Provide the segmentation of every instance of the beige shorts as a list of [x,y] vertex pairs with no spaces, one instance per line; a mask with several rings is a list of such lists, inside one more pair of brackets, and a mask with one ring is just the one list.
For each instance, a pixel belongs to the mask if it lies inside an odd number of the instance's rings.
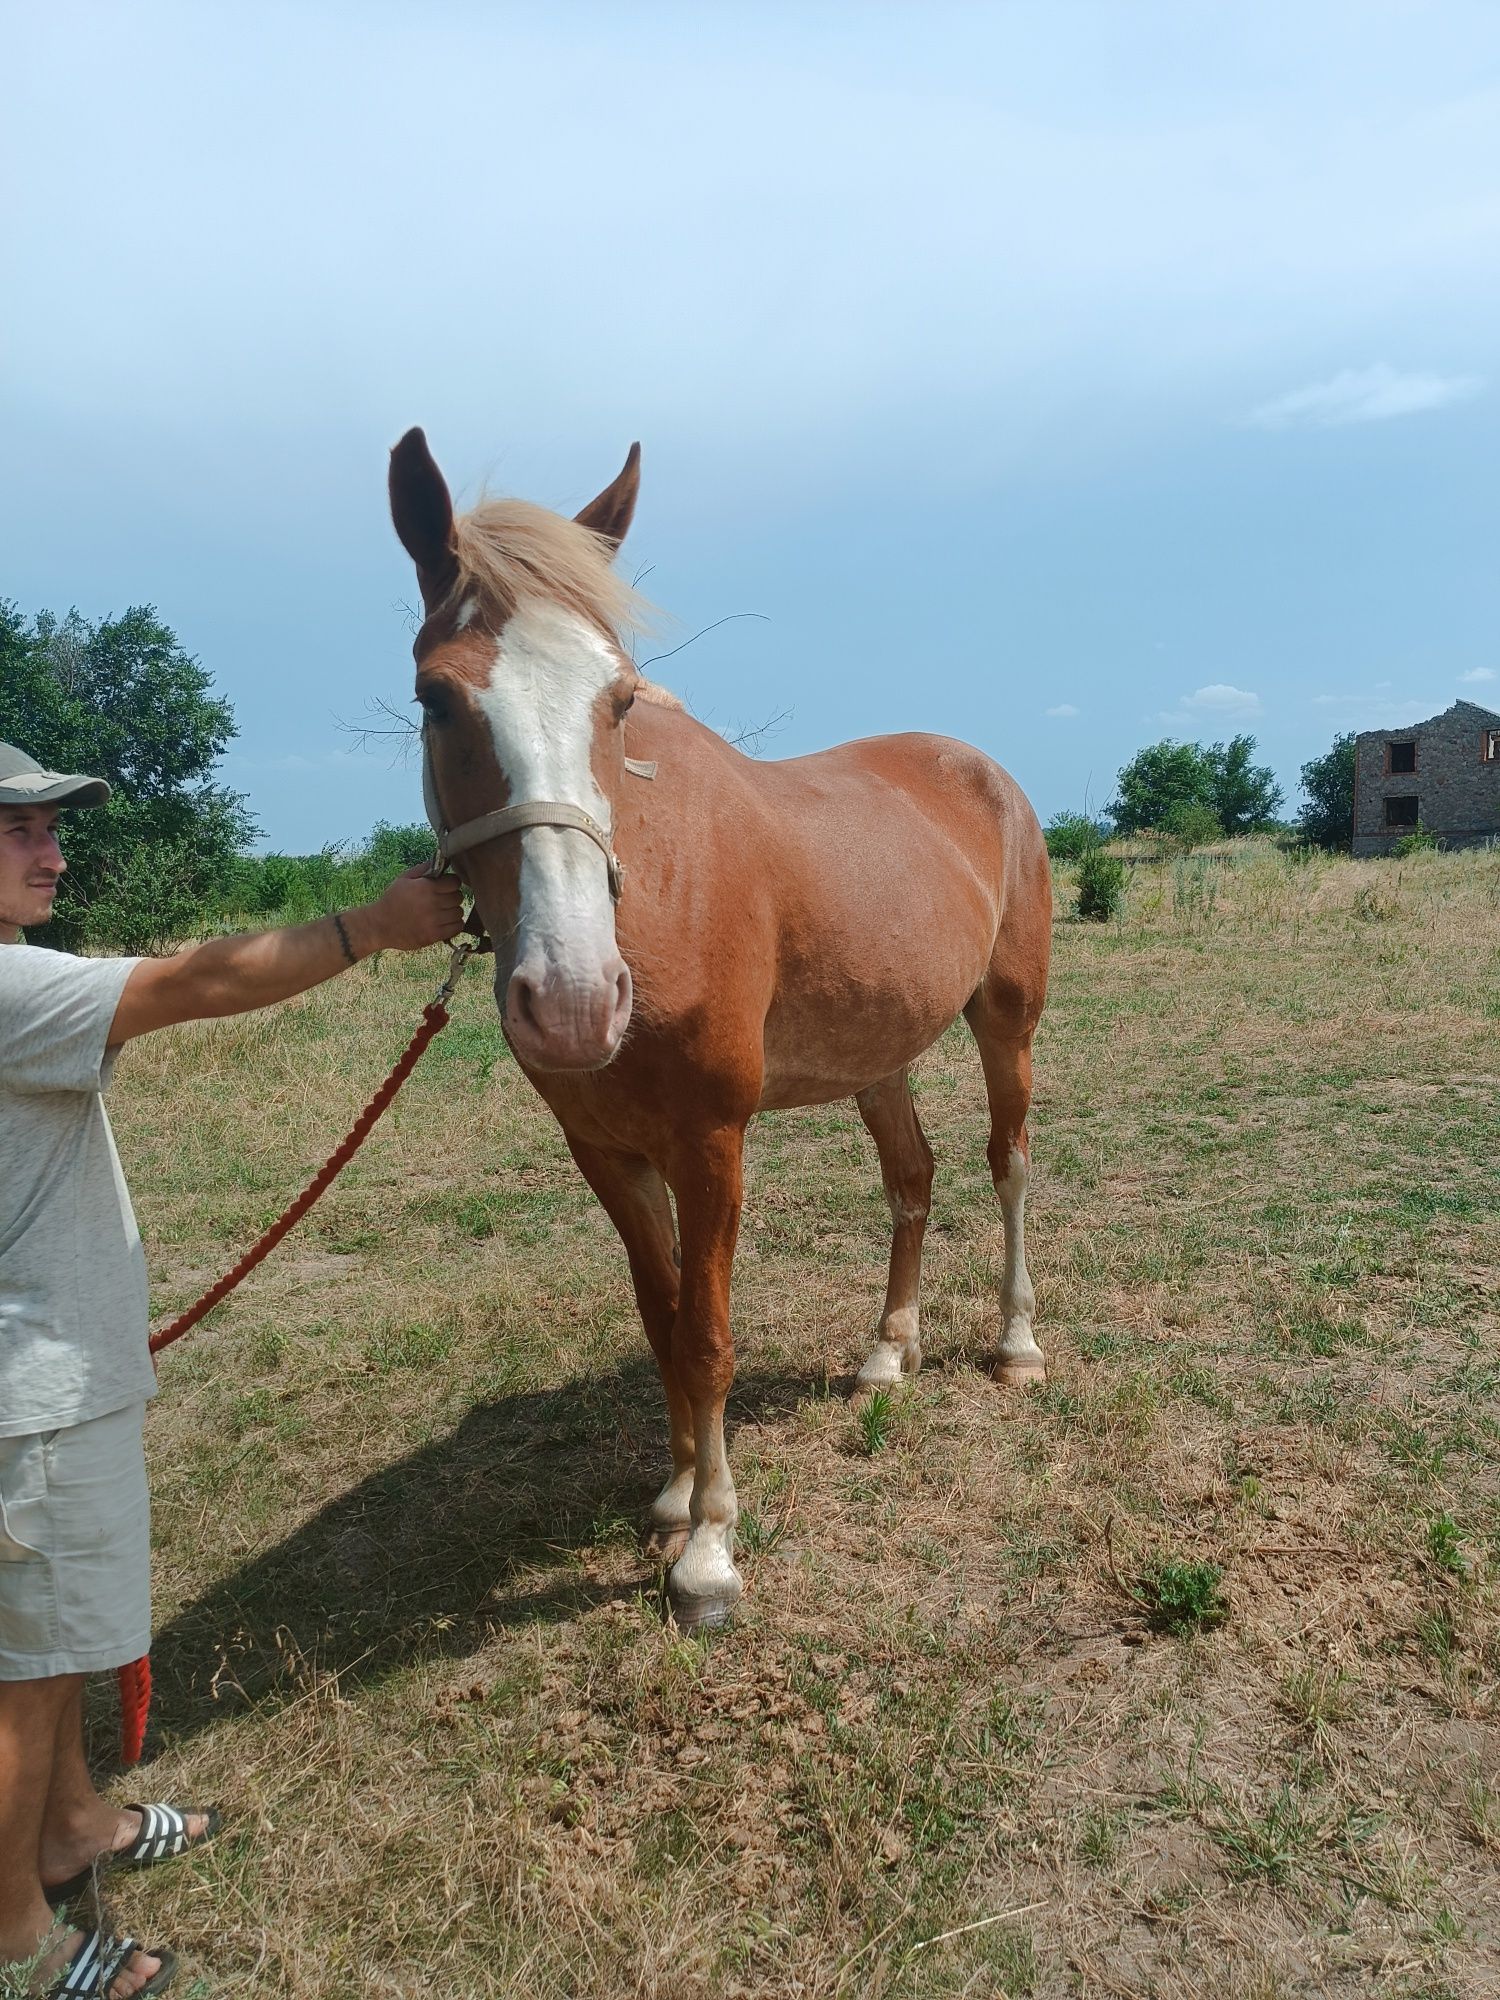
[[110,1670],[143,1656],[150,1644],[149,1570],[150,1520],[143,1447],[144,1403],[78,1425],[40,1434],[0,1438],[0,1681],[14,1681]]

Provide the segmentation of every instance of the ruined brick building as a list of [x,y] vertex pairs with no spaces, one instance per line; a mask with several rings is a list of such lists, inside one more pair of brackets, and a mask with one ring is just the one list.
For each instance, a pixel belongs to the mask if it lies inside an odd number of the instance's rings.
[[1353,852],[1357,857],[1382,854],[1419,826],[1449,845],[1469,845],[1500,837],[1500,713],[1461,699],[1440,715],[1405,729],[1360,732],[1355,741]]

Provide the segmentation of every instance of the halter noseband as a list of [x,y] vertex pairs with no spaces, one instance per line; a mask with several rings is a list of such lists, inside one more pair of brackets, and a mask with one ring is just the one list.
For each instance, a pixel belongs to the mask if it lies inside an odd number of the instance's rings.
[[[437,841],[439,855],[445,863],[480,844],[532,827],[544,826],[576,829],[592,840],[606,858],[610,898],[617,904],[623,892],[624,867],[613,849],[610,835],[582,808],[563,801],[526,801],[487,813],[451,829],[444,825],[433,779],[427,735],[423,728],[423,793],[426,812]],[[654,776],[656,770],[627,758],[626,765],[635,775]]]

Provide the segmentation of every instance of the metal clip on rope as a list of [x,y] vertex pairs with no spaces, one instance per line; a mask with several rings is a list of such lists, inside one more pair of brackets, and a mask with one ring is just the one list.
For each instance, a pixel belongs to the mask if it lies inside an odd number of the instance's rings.
[[458,982],[470,958],[480,950],[480,940],[464,935],[452,947],[446,975],[437,989],[431,1004],[446,1011],[447,1003],[452,999]]

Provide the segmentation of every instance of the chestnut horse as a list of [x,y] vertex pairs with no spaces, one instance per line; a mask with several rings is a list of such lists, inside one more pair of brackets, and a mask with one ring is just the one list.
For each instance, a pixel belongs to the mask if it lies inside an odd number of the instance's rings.
[[417,571],[426,615],[415,644],[428,811],[495,944],[495,994],[507,1040],[625,1244],[638,1306],[665,1388],[673,1469],[648,1514],[652,1546],[669,1559],[672,1608],[683,1626],[722,1621],[743,1591],[732,1553],[737,1504],[726,1453],[723,1410],[735,1367],[729,1304],[747,1124],[757,1112],[853,1097],[876,1146],[894,1225],[886,1300],[859,1385],[890,1384],[920,1366],[919,1272],[934,1164],[911,1095],[908,1068],[962,1012],[978,1044],[991,1114],[988,1159],[1005,1226],[996,1376],[1007,1384],[1045,1379],[1023,1242],[1032,1039],[1044,1002],[1052,916],[1048,864],[1038,820],[1013,779],[975,748],[920,733],[871,739],[781,762],[753,761],[643,680],[621,646],[634,595],[610,565],[635,510],[640,453],[573,522],[522,502],[490,501],[459,517],[421,430],[410,430],[391,454],[390,491],[394,526]]

